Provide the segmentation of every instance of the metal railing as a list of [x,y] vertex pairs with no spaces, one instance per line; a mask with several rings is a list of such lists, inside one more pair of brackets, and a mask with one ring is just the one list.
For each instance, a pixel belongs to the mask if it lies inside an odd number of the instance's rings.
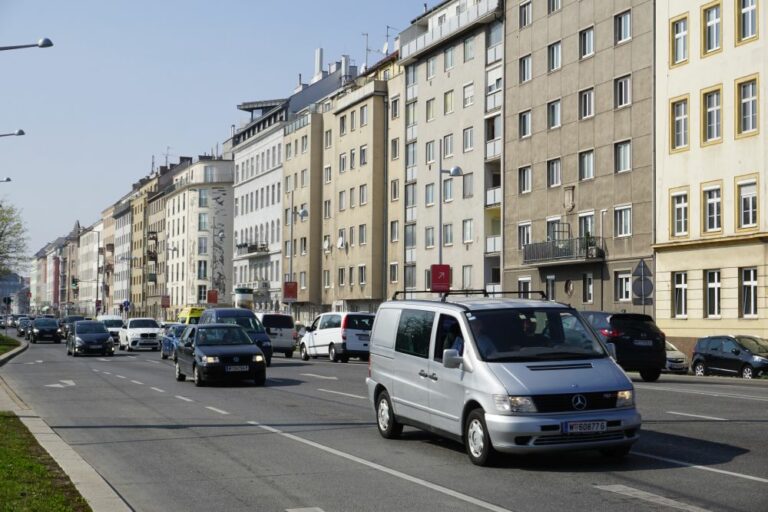
[[501,235],[492,236],[486,237],[486,253],[494,253],[501,252],[503,248]]
[[256,243],[244,244],[239,244],[236,248],[236,256],[242,256],[248,254],[269,253],[269,244],[266,242],[254,242]]
[[604,258],[604,240],[600,237],[591,237],[586,237],[556,240],[528,244],[523,247],[523,264],[541,263],[566,260],[600,260]]
[[502,191],[501,187],[491,188],[486,190],[486,199],[485,206],[491,206],[500,204],[502,199]]

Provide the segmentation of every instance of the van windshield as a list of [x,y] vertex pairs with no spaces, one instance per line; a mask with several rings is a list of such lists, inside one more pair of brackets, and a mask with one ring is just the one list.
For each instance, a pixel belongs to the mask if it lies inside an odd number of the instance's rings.
[[105,319],[107,320],[102,320],[102,323],[107,327],[118,328],[122,327],[122,323],[123,324],[122,320],[116,319]]
[[224,317],[219,319],[219,323],[233,324],[238,325],[248,331],[254,331],[258,333],[264,333],[264,328],[261,324],[256,318],[252,318],[247,316],[236,316],[234,317]]
[[517,308],[500,310],[476,311],[466,313],[480,357],[487,362],[505,362],[590,359],[606,357],[607,353],[581,318],[572,310],[553,308]]

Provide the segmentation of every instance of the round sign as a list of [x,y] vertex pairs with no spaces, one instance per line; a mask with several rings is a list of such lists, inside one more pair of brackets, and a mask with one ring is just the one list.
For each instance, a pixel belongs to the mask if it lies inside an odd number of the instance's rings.
[[636,278],[633,282],[632,288],[635,295],[641,298],[648,298],[651,294],[653,290],[653,284],[650,279],[646,278]]

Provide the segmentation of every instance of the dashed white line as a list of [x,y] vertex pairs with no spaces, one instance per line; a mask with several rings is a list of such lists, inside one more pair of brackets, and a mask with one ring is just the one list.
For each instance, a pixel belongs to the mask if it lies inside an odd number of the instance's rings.
[[111,375],[111,372],[103,371],[101,372],[107,375]]
[[98,360],[103,362],[107,362],[110,360],[106,358],[100,358]]
[[98,372],[101,370],[96,369],[92,369],[93,372]]
[[746,395],[731,393],[725,393],[704,391],[662,387],[642,385],[643,384],[636,384],[635,388],[647,390],[664,391],[708,396],[740,399],[758,401],[768,402],[768,397],[763,397],[751,395]]
[[654,459],[673,464],[712,472],[763,483],[768,483],[768,479],[757,477],[750,475],[723,470],[694,464],[687,462],[671,459],[650,454],[632,451],[633,455]]
[[289,433],[284,432],[269,426],[253,421],[248,421],[247,423],[258,427],[264,430],[315,448],[367,467],[407,481],[471,504],[477,507],[496,512],[511,512],[507,509],[481,500],[454,490],[390,468],[367,460]]
[[364,400],[367,398],[364,396],[347,393],[330,390],[325,389],[321,388],[318,388],[318,391],[340,395]]
[[667,411],[667,414],[682,416],[688,417],[699,418],[717,421],[728,421],[728,419],[716,417],[701,415],[685,413],[672,411]]
[[160,361],[152,360],[146,360],[150,363],[156,364],[160,364]]
[[135,380],[131,380],[132,383],[139,385],[143,385],[143,382],[142,382]]
[[121,375],[116,375],[118,374],[114,375],[118,378],[122,379],[126,379],[126,377]]
[[183,396],[177,395],[176,394],[175,398],[188,402],[192,402],[195,401],[191,399]]
[[305,507],[303,508],[296,508],[286,509],[286,512],[325,512],[322,508],[316,507]]
[[334,376],[327,376],[310,373],[302,373],[299,375],[322,379],[331,380],[338,380],[338,378]]
[[155,387],[153,387],[149,388],[157,392],[164,393],[165,391],[165,390]]
[[707,512],[707,510],[702,508],[687,504],[661,496],[623,485],[605,485],[603,486],[597,485],[596,488],[602,490],[616,493],[642,500],[655,504],[690,512]]
[[206,406],[206,409],[216,412],[223,415],[229,415],[230,413],[226,411],[214,407],[208,406]]

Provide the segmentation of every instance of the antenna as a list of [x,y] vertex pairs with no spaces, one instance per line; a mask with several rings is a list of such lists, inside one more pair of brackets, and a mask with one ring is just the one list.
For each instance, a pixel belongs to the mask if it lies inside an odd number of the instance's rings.
[[155,157],[156,156],[152,155],[151,164],[151,172],[154,172],[155,168]]
[[165,156],[165,166],[168,167],[169,163],[169,156],[171,155],[170,151],[171,147],[169,146],[166,147],[166,152],[162,154]]
[[367,33],[362,33],[365,39],[365,52],[364,65],[367,70],[368,64],[368,57],[369,53],[373,50],[370,50],[368,42],[368,38],[369,34]]
[[400,30],[390,25],[386,25],[386,40],[383,52],[386,56],[388,53],[389,44],[390,30],[397,32]]

